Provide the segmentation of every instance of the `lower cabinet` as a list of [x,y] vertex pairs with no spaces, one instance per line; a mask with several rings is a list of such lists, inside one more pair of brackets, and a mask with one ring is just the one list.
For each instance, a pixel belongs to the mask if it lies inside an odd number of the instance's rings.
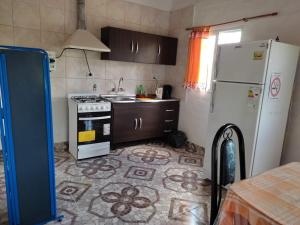
[[177,129],[178,124],[179,108],[179,101],[169,101],[171,102],[148,103],[113,103],[113,118],[112,139],[113,145],[128,142],[161,137]]

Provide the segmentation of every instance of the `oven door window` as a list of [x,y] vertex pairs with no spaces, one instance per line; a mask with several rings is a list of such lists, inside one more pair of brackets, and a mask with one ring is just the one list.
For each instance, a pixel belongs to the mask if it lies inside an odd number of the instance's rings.
[[93,144],[103,142],[110,141],[111,133],[111,115],[106,113],[107,114],[101,113],[93,113],[89,114],[79,114],[78,117],[78,144],[80,145],[89,144]]

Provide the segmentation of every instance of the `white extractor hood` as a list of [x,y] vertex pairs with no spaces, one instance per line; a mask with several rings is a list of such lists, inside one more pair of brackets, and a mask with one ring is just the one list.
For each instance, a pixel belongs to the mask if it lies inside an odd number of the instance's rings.
[[105,45],[98,39],[92,34],[86,30],[82,29],[77,29],[71,36],[64,44],[63,48],[66,49],[77,49],[93,51],[102,52],[110,52],[110,49]]
[[100,52],[110,52],[110,49],[97,38],[92,34],[86,30],[85,15],[85,0],[77,0],[78,8],[78,28],[68,39],[63,45],[63,49],[76,49],[93,51]]

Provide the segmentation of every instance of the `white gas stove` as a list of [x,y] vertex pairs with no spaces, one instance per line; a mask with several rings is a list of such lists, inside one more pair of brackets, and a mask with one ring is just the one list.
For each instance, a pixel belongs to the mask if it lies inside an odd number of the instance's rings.
[[100,96],[92,94],[68,94],[69,116],[69,149],[72,155],[77,159],[82,159],[100,156],[109,154],[110,150],[111,134],[111,103]]

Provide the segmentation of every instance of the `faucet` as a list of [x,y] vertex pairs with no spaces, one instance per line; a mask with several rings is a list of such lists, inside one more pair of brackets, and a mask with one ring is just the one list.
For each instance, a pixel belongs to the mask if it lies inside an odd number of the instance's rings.
[[93,84],[93,92],[96,92],[97,90],[97,85],[95,84]]
[[124,78],[122,77],[120,77],[118,85],[117,92],[121,92],[125,90],[122,88],[121,87],[122,82],[123,84]]
[[154,79],[156,83],[155,84],[155,93],[158,87],[159,80],[158,82],[158,80],[154,75],[153,79]]

